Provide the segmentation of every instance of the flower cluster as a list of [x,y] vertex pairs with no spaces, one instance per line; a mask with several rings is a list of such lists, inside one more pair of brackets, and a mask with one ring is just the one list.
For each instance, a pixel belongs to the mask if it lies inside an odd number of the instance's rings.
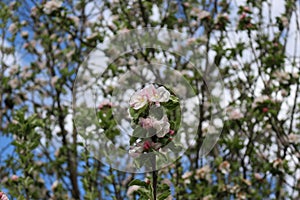
[[132,118],[134,128],[135,128],[133,136],[130,143],[131,147],[130,148],[129,153],[132,157],[137,158],[143,153],[154,151],[159,151],[168,142],[172,140],[172,138],[175,134],[175,128],[176,127],[172,126],[167,113],[169,109],[175,109],[179,105],[177,97],[173,96],[165,87],[161,86],[157,88],[152,84],[147,86],[136,92],[131,96],[129,104],[130,104],[130,114]]
[[143,107],[148,103],[154,102],[157,106],[159,106],[161,102],[165,102],[169,101],[170,97],[170,92],[163,87],[159,87],[158,89],[155,88],[153,84],[150,85],[137,92],[133,94],[130,100],[130,106],[134,108],[133,109],[137,110]]
[[55,0],[51,0],[51,1],[46,2],[44,5],[43,11],[47,14],[51,14],[53,12],[57,10],[62,6],[62,2],[60,1]]

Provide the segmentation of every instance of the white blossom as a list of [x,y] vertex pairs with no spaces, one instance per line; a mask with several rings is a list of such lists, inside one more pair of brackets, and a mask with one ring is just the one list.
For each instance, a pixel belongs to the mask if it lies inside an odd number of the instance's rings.
[[169,101],[170,97],[170,92],[163,87],[159,87],[156,91],[153,85],[152,86],[154,89],[151,94],[149,100],[153,102],[159,103],[160,102],[165,102]]
[[69,19],[73,21],[75,25],[75,26],[79,26],[80,20],[77,16],[70,16]]
[[206,18],[210,16],[210,13],[208,11],[202,10],[201,10],[198,15],[198,16],[200,20]]
[[19,69],[17,65],[14,65],[10,67],[9,74],[12,75],[13,75],[17,73]]
[[51,85],[54,87],[58,80],[58,76],[55,76],[51,78]]
[[153,128],[157,129],[156,130],[156,136],[160,138],[165,136],[170,130],[170,125],[168,121],[168,119],[166,115],[165,114],[161,120],[154,121],[153,125]]
[[282,23],[284,27],[288,27],[289,25],[289,21],[287,17],[283,16],[281,18]]
[[140,155],[143,151],[143,146],[140,144],[135,145],[137,146],[132,146],[129,151],[129,155],[134,158],[139,157],[137,156],[141,156]]
[[230,170],[230,163],[227,161],[225,161],[220,164],[218,169],[222,172],[220,173],[227,174],[228,174]]
[[288,135],[288,139],[290,143],[299,143],[300,141],[300,135],[292,133]]
[[139,188],[140,190],[140,186],[136,185],[133,185],[129,187],[127,191],[127,194],[128,198],[132,199],[133,197],[133,193],[137,191]]
[[129,103],[130,103],[130,106],[137,110],[141,108],[147,104],[149,102],[153,102],[157,105],[159,105],[160,102],[165,102],[169,101],[170,97],[170,92],[163,87],[159,87],[157,90],[152,84],[148,86],[139,91],[135,92],[132,96]]
[[290,77],[289,73],[282,71],[275,71],[277,72],[273,72],[275,73],[273,74],[279,82],[284,83],[288,83],[288,81],[290,78]]
[[239,111],[241,110],[235,109],[233,110],[229,113],[229,119],[233,120],[237,120],[242,118],[245,116]]
[[146,95],[141,93],[142,92],[136,92],[138,93],[134,93],[131,98],[130,101],[130,106],[134,108],[133,109],[137,110],[143,107],[148,103],[148,99]]
[[57,186],[58,188],[59,182],[57,180],[53,182],[51,186],[52,191],[56,190]]
[[23,38],[27,38],[29,34],[27,31],[23,31],[22,30],[21,35]]
[[182,175],[182,179],[187,179],[191,177],[193,173],[194,172],[188,171],[186,172]]
[[292,73],[292,77],[296,79],[297,79],[299,78],[299,74],[297,72],[293,72],[295,73]]
[[211,177],[210,175],[211,169],[209,165],[206,165],[201,168],[196,170],[195,179],[204,179],[208,181],[209,182],[211,182]]
[[14,23],[13,23],[9,26],[8,31],[11,32],[13,34],[15,34],[17,31],[17,25]]
[[54,0],[50,0],[52,1],[47,1],[47,2],[44,6],[43,10],[46,14],[50,14],[54,11],[58,9],[62,6],[62,2],[60,1]]
[[210,194],[211,195],[208,195],[202,198],[204,199],[201,200],[212,200],[213,198],[214,197]]
[[268,100],[272,100],[271,99],[269,96],[263,95],[261,96],[260,96],[254,99],[254,101],[252,105],[253,108],[258,107],[256,106],[260,103],[262,103]]
[[11,79],[8,83],[11,88],[14,89],[18,87],[19,81],[17,78],[13,78],[15,79]]

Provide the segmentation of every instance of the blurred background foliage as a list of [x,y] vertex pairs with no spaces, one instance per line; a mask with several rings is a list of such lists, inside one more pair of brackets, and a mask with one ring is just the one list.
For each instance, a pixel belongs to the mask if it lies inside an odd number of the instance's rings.
[[[145,27],[168,28],[183,33],[189,38],[187,42],[194,45],[194,51],[206,50],[204,61],[214,63],[219,67],[226,91],[226,106],[227,114],[221,136],[217,144],[209,154],[202,158],[198,156],[201,139],[215,127],[206,126],[204,122],[208,118],[213,117],[208,99],[209,91],[205,90],[199,74],[194,71],[177,55],[160,50],[144,49],[119,58],[114,64],[109,66],[110,76],[116,76],[125,72],[130,66],[143,64],[154,61],[167,61],[175,69],[181,71],[195,89],[202,92],[203,100],[200,106],[200,118],[197,143],[179,160],[158,172],[158,187],[171,186],[171,195],[162,199],[192,199],[299,199],[300,186],[299,181],[300,103],[299,99],[300,39],[299,1],[295,0],[278,1],[256,0],[160,0],[156,1],[136,0],[64,0],[18,0],[14,1],[0,0],[0,106],[0,136],[1,140],[0,163],[0,190],[5,192],[12,199],[140,199],[136,193],[137,187],[129,186],[130,181],[137,178],[147,184],[152,181],[149,174],[134,174],[117,171],[99,162],[85,149],[73,122],[72,101],[73,86],[77,71],[94,47],[103,43],[118,33]],[[120,133],[110,120],[103,120],[101,126],[106,129],[111,140]],[[104,93],[110,95],[115,86],[106,81]],[[100,113],[111,107],[103,105],[97,108]]]

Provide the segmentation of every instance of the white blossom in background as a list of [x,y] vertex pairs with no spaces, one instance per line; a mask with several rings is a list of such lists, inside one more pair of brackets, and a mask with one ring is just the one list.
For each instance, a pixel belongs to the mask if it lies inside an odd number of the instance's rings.
[[300,135],[292,133],[288,135],[288,139],[290,143],[294,143],[295,144],[300,142]]
[[240,119],[244,117],[243,113],[239,112],[241,111],[237,109],[234,109],[230,111],[229,115],[229,119],[234,120],[236,120]]
[[14,23],[13,23],[9,26],[8,31],[11,32],[13,34],[15,34],[17,32],[17,28],[18,29],[16,24]]
[[51,78],[51,85],[54,87],[58,80],[59,79],[58,76],[55,76]]
[[227,174],[230,172],[230,163],[227,161],[223,161],[219,166],[219,168],[218,168],[221,172],[222,173],[226,175]]
[[211,177],[210,175],[211,169],[209,165],[206,165],[201,168],[196,170],[195,179],[204,179],[208,181],[209,182],[211,182]]
[[28,31],[23,31],[22,30],[21,35],[23,38],[27,38],[29,35]]
[[289,21],[287,17],[283,16],[282,15],[281,19],[283,26],[287,28],[289,25]]
[[288,82],[290,78],[290,77],[289,73],[282,71],[275,71],[277,72],[273,72],[275,73],[273,74],[279,82],[284,83],[288,83]]
[[292,72],[292,77],[296,79],[299,78],[299,73],[295,72],[293,74]]
[[16,78],[9,80],[8,85],[9,83],[9,86],[13,89],[17,88],[19,84],[19,80]]
[[51,188],[52,191],[56,190],[56,188],[57,188],[59,184],[58,180],[56,180],[52,183]]
[[202,198],[204,199],[201,200],[213,200],[213,196],[211,194],[209,195],[208,195]]
[[57,10],[62,6],[62,2],[60,1],[55,0],[51,0],[51,1],[46,2],[44,5],[43,11],[47,14],[51,14],[52,12]]
[[254,101],[252,105],[253,108],[258,107],[256,106],[260,103],[262,103],[268,100],[272,100],[269,96],[263,95],[261,96],[260,96],[254,99]]
[[127,196],[129,199],[133,199],[133,193],[140,189],[140,186],[136,185],[133,185],[129,187],[127,191]]
[[208,11],[203,10],[199,11],[199,12],[198,16],[200,20],[205,18],[210,17],[210,13]]

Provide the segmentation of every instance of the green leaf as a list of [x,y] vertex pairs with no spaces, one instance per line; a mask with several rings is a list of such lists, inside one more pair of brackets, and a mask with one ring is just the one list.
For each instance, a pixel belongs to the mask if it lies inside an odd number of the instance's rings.
[[163,193],[159,195],[157,199],[160,200],[164,200],[171,194],[170,191],[167,191],[163,192]]
[[140,138],[142,138],[146,137],[147,131],[143,128],[141,126],[137,126],[134,130],[132,136]]
[[168,161],[168,157],[164,154],[160,152],[156,151],[154,151],[154,154],[158,156],[158,157],[163,159],[163,161],[167,162]]

